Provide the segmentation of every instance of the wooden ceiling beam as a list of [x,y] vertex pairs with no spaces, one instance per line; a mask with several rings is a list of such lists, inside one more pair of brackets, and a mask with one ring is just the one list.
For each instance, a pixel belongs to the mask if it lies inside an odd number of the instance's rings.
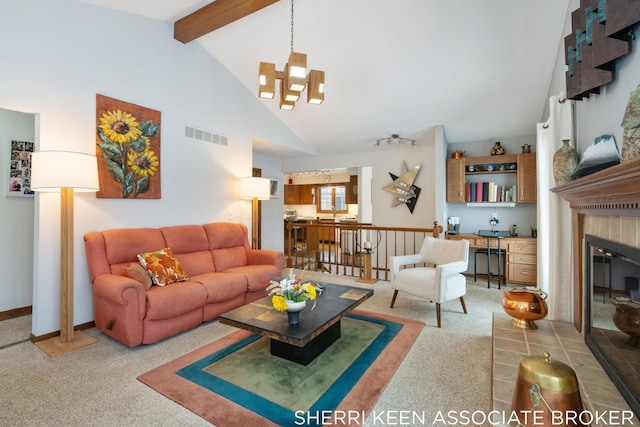
[[174,23],[174,38],[183,43],[187,43],[246,16],[278,1],[279,0],[217,0],[180,19]]

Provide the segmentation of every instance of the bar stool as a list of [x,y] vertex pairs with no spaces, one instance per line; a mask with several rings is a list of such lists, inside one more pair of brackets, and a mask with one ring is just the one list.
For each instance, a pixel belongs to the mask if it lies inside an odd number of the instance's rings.
[[[496,275],[488,271],[488,276],[489,280],[497,278],[498,282],[498,289],[500,289],[502,282],[505,277],[506,263],[506,251],[502,249],[492,249],[490,254],[498,256],[498,274]],[[488,249],[484,248],[480,248],[475,250],[474,257],[474,281],[477,281],[477,255],[481,255],[488,256]],[[490,266],[490,260],[489,262],[489,268]],[[501,261],[502,263],[502,269],[501,266]],[[490,287],[490,284],[487,285]]]
[[[298,246],[299,237],[298,235],[299,231],[302,236],[303,231],[301,226],[294,226],[290,229],[292,229],[293,235],[293,246],[291,249],[291,253],[299,251]],[[303,242],[302,250],[304,250],[304,239]]]

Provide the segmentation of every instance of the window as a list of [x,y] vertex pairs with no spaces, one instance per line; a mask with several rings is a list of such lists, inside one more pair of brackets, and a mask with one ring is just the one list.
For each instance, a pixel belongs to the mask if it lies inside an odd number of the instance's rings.
[[319,196],[317,199],[317,212],[330,213],[347,213],[346,196],[346,186],[340,186],[330,187],[328,186],[322,186],[317,189]]

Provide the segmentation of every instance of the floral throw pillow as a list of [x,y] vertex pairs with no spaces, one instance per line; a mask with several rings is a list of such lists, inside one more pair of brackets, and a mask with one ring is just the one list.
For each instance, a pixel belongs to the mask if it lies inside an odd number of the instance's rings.
[[171,249],[169,247],[156,251],[138,254],[138,258],[143,267],[148,271],[154,284],[160,286],[164,286],[173,283],[187,280],[188,278],[177,258],[174,257]]

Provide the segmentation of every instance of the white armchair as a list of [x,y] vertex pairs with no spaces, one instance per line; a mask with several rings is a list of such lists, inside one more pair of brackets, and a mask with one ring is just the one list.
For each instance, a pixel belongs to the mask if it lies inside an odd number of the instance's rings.
[[[440,304],[459,297],[465,315],[467,311],[463,297],[466,293],[466,279],[461,273],[467,270],[468,262],[469,242],[465,240],[442,240],[431,237],[426,237],[419,254],[390,257],[391,279],[391,286],[394,291],[390,307],[393,308],[398,292],[401,291],[436,303],[437,327],[441,328],[441,311]],[[428,266],[422,267],[408,267],[401,269],[401,267],[411,265],[424,263]]]

